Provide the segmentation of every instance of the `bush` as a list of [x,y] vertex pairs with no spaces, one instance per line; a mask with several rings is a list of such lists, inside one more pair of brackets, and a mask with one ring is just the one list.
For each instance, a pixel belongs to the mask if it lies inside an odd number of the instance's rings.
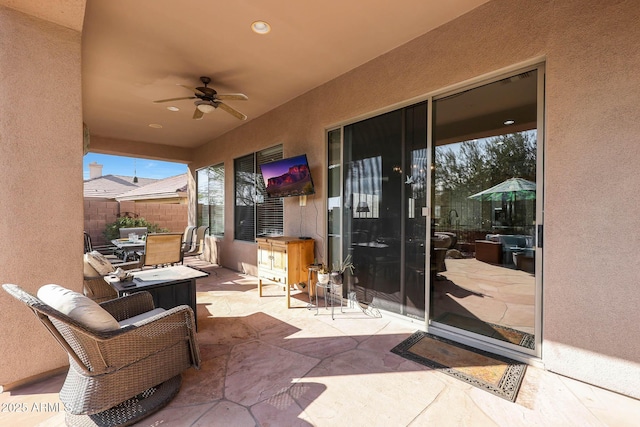
[[104,233],[105,239],[109,242],[120,237],[119,229],[122,228],[147,227],[149,233],[168,232],[169,230],[161,227],[157,224],[148,222],[147,220],[141,217],[133,218],[124,216],[119,218],[114,222],[106,225]]

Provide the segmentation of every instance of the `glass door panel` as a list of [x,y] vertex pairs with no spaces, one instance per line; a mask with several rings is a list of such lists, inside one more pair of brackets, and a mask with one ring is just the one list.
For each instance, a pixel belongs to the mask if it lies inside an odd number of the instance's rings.
[[536,304],[536,244],[537,165],[538,81],[536,69],[527,72],[433,101],[433,138],[432,151],[434,166],[431,183],[431,265],[429,306],[429,318],[433,324],[461,330],[532,350],[535,342]]
[[406,310],[405,314],[409,317],[421,319],[425,319],[426,251],[429,247],[426,237],[427,236],[426,217],[423,212],[423,208],[427,206],[427,180],[429,169],[427,162],[427,103],[422,103],[405,109],[405,147],[404,151],[405,161],[403,165],[404,171],[403,197],[405,209],[404,214],[404,233],[403,238],[404,248],[404,285],[403,302]]
[[351,254],[355,268],[355,275],[348,284],[348,291],[355,292],[358,300],[388,311],[400,313],[404,310],[401,292],[401,244],[402,218],[401,214],[402,200],[403,175],[399,172],[402,162],[402,111],[398,110],[344,127],[344,167],[343,252]]

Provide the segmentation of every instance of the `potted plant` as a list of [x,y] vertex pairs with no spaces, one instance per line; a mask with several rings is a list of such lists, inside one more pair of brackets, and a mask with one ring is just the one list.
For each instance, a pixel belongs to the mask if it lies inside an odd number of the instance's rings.
[[329,283],[330,279],[330,272],[326,267],[324,264],[320,264],[320,265],[317,271],[317,279],[319,283],[325,284]]
[[347,269],[352,275],[354,272],[354,266],[352,260],[352,254],[348,254],[343,261],[333,264],[333,269],[331,273],[331,279],[332,283],[337,284],[342,284],[343,280],[343,274]]

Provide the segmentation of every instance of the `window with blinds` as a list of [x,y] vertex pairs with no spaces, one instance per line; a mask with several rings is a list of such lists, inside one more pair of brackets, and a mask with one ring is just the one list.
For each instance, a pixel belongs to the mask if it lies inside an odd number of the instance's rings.
[[256,237],[268,235],[283,235],[283,198],[267,198],[265,186],[261,173],[260,165],[282,159],[282,145],[278,145],[234,160],[235,186],[235,239],[254,242]]
[[196,175],[197,183],[197,226],[205,225],[209,227],[209,234],[221,237],[224,235],[224,164],[220,164],[198,170]]

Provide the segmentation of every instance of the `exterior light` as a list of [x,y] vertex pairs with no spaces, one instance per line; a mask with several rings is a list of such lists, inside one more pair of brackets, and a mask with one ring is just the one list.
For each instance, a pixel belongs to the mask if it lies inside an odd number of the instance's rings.
[[254,21],[251,25],[251,29],[256,33],[261,35],[269,33],[271,29],[271,27],[267,22],[263,21]]

